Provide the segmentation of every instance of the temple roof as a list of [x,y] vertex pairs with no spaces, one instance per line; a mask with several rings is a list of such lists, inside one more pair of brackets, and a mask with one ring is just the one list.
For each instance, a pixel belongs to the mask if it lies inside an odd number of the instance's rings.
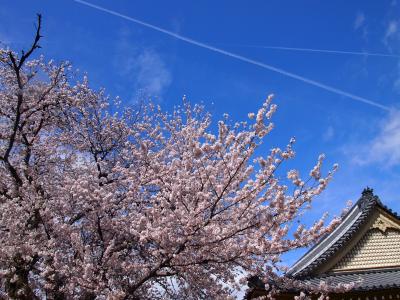
[[291,267],[286,275],[297,278],[305,278],[318,275],[314,272],[324,264],[347,244],[359,231],[370,218],[373,213],[380,209],[382,211],[386,213],[396,220],[400,220],[399,216],[384,205],[376,195],[374,195],[372,189],[366,188],[362,193],[361,197],[357,202],[344,217],[342,223],[332,232],[323,238],[316,244]]
[[[400,269],[388,269],[386,270],[374,270],[362,272],[357,272],[337,274],[325,275],[313,277],[300,281],[308,285],[312,288],[318,288],[321,282],[325,282],[332,286],[336,286],[340,284],[356,284],[351,290],[352,293],[363,292],[371,293],[378,291],[396,289],[400,289]],[[244,299],[252,299],[266,294],[264,283],[256,276],[250,277],[248,283],[249,289]],[[290,295],[289,298],[282,297],[282,299],[293,299],[293,296],[298,295],[299,291],[298,289],[288,288],[282,287],[281,290],[284,295]],[[279,287],[281,285],[275,282],[274,284]],[[278,296],[277,299],[281,299]]]
[[400,287],[400,269],[396,269],[392,270],[377,270],[362,272],[346,273],[329,275],[314,277],[304,281],[311,285],[316,287],[323,281],[333,285],[355,283],[355,287],[351,291],[365,291],[387,289]]
[[[400,289],[400,217],[394,212],[383,204],[370,188],[366,188],[359,199],[343,218],[342,222],[333,231],[322,238],[290,268],[286,275],[310,286],[317,288],[322,281],[334,286],[341,284],[355,283],[355,286],[351,291],[366,292],[393,289]],[[265,288],[263,283],[256,275],[249,279],[249,288],[247,299],[265,294]],[[295,295],[298,291],[282,287],[283,292]],[[272,285],[280,286],[279,281],[274,281]]]

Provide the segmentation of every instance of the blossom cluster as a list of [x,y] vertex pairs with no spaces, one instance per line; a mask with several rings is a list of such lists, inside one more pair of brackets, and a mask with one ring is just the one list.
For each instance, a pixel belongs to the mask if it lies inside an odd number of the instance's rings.
[[271,120],[276,108],[271,95],[256,113],[249,113],[250,121],[234,124],[226,118],[218,122],[218,130],[212,130],[212,119],[202,106],[192,105],[185,100],[183,105],[168,114],[155,105],[143,105],[137,109],[125,108],[110,109],[111,102],[103,90],[97,91],[91,89],[87,78],[75,82],[69,63],[57,64],[42,57],[29,59],[32,51],[20,54],[2,48],[0,57],[0,295],[15,299],[141,299],[228,299],[234,289],[240,289],[235,270],[239,269],[262,278],[276,277],[282,270],[279,256],[293,249],[309,246],[336,226],[338,218],[325,226],[323,217],[310,227],[299,224],[291,234],[290,229],[312,200],[325,189],[333,174],[322,175],[322,155],[311,172],[310,180],[302,180],[297,170],[288,171],[288,179],[294,183],[295,192],[288,193],[289,183],[276,175],[278,168],[294,157],[293,140],[283,149],[274,148],[260,158],[255,154],[274,126]]

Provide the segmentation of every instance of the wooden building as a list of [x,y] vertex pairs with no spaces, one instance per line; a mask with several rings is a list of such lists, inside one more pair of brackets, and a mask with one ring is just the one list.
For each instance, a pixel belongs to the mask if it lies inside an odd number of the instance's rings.
[[[355,286],[350,292],[330,295],[330,299],[371,300],[385,300],[400,299],[400,217],[384,205],[373,193],[372,189],[367,188],[362,192],[362,196],[346,215],[342,223],[330,234],[323,238],[292,266],[286,275],[317,287],[321,281],[329,282],[333,284],[357,282]],[[267,294],[261,283],[254,280],[248,284],[250,288],[246,299]],[[285,290],[276,299],[293,299],[293,295],[298,295],[299,291],[291,291]]]

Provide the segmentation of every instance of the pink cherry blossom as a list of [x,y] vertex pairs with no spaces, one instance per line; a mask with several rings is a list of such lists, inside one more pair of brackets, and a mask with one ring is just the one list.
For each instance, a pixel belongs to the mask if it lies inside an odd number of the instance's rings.
[[241,288],[236,278],[238,268],[263,279],[278,278],[285,266],[281,264],[280,256],[290,250],[311,245],[337,225],[339,218],[324,226],[324,216],[312,226],[299,225],[292,235],[289,230],[312,200],[326,188],[336,168],[324,177],[321,171],[323,157],[319,158],[309,180],[301,180],[299,171],[291,170],[287,175],[294,185],[295,193],[290,193],[288,183],[275,174],[295,155],[293,138],[285,149],[275,148],[261,157],[254,155],[274,126],[270,121],[277,108],[270,95],[257,113],[249,113],[250,122],[232,124],[228,117],[218,122],[218,131],[213,131],[211,115],[198,105],[192,106],[187,100],[172,112],[166,112],[151,104],[136,108],[118,108],[118,113],[111,113],[110,105],[118,105],[121,99],[109,100],[104,90],[92,90],[87,77],[77,81],[69,63],[57,64],[42,57],[31,59],[39,46],[41,20],[32,48],[20,55],[8,49],[0,49],[0,294],[7,298],[16,299],[227,299],[234,289]]

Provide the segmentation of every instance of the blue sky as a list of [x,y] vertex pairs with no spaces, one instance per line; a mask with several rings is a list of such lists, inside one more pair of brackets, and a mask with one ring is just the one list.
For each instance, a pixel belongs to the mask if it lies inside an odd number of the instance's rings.
[[[75,68],[87,73],[94,87],[105,87],[112,96],[120,95],[125,104],[133,103],[141,96],[150,97],[168,110],[180,103],[184,94],[193,102],[203,102],[217,119],[226,111],[234,120],[242,120],[258,108],[267,94],[274,93],[279,107],[275,118],[276,128],[266,142],[265,150],[273,146],[284,146],[292,136],[296,137],[297,158],[286,167],[297,167],[306,175],[320,153],[326,153],[328,164],[339,163],[340,168],[328,190],[316,201],[307,221],[326,211],[337,215],[348,200],[356,201],[365,186],[373,187],[385,204],[400,212],[400,78],[400,1],[393,0],[335,1],[209,1],[125,1],[119,0],[109,1],[89,0],[94,4],[163,28],[172,32],[305,77],[373,101],[391,109],[387,111],[323,89],[272,71],[188,43],[129,21],[70,0],[12,1],[0,0],[0,41],[18,50],[31,42],[34,30],[35,13],[43,13],[43,40],[41,53],[50,58],[71,61]],[[392,54],[398,57],[387,57],[268,49],[263,46],[322,49]]]

